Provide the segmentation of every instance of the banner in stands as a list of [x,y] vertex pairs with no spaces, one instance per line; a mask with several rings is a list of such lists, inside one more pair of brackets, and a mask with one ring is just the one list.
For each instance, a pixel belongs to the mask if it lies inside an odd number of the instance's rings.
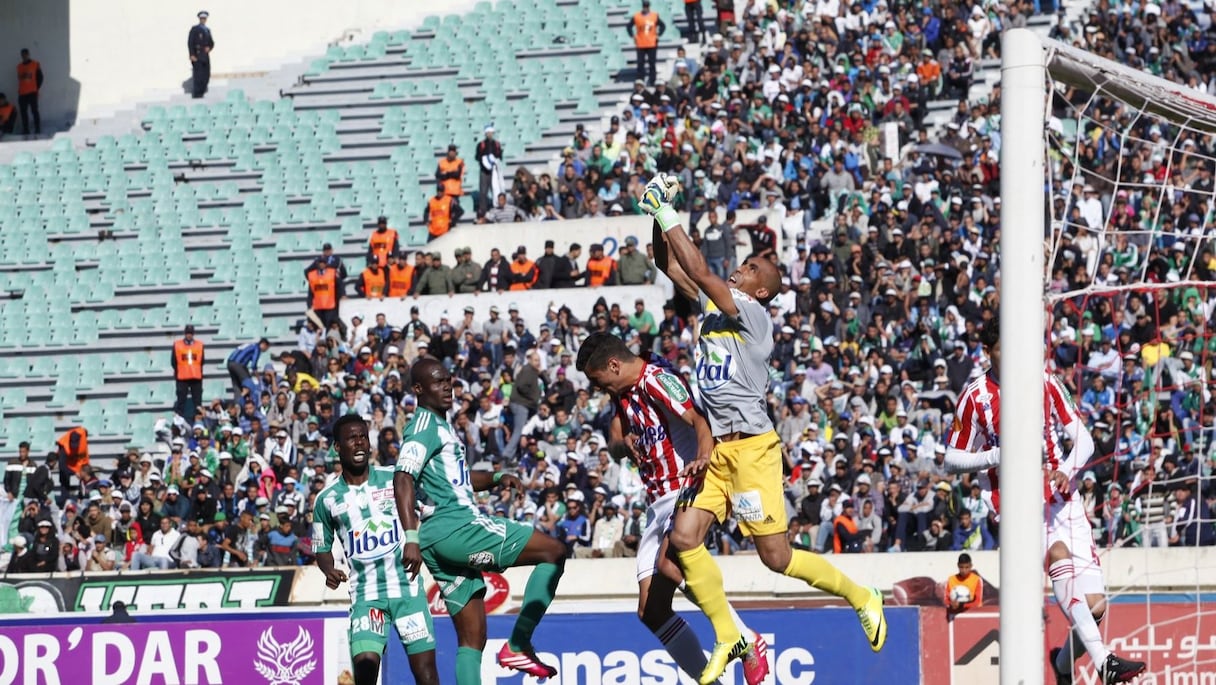
[[[1120,597],[1111,602],[1107,614],[1100,627],[1108,646],[1122,656],[1147,662],[1149,670],[1136,681],[1142,685],[1166,685],[1176,683],[1188,683],[1194,685],[1216,685],[1216,615],[1202,607],[1204,603],[1215,598],[1190,595],[1166,594],[1150,596]],[[926,668],[926,681],[957,684],[995,682],[999,679],[999,614],[995,608],[986,607],[979,611],[960,614],[949,622],[950,644],[950,673],[947,677],[935,668]],[[1046,650],[1062,645],[1069,628],[1067,621],[1050,600],[1046,608]],[[1101,683],[1088,657],[1081,657],[1074,681],[1078,685],[1097,685]],[[1054,676],[1044,666],[1046,682],[1053,682]]]
[[70,611],[107,611],[118,601],[124,602],[132,612],[165,609],[235,608],[249,609],[258,607],[287,606],[290,601],[296,570],[260,570],[256,572],[203,572],[152,574],[25,578],[13,576],[0,579],[0,614],[51,613]]
[[[810,685],[814,683],[883,683],[887,685],[919,685],[921,680],[919,608],[887,608],[888,640],[881,654],[870,651],[854,610],[843,608],[740,611],[747,624],[767,637],[771,669],[769,682],[784,685]],[[551,614],[540,624],[534,640],[541,660],[557,666],[559,676],[546,682],[550,685],[583,685],[587,683],[610,685],[673,685],[694,681],[683,677],[663,647],[632,613],[590,613],[586,614]],[[494,657],[511,631],[515,616],[489,616],[488,640],[483,659],[483,685],[519,685],[534,681],[496,666]],[[438,649],[441,682],[452,680],[456,649],[454,634],[448,618],[437,619]],[[390,642],[381,681],[384,685],[413,683],[400,643]],[[713,638],[708,622],[700,615],[683,614],[699,635],[703,647],[712,646]],[[724,685],[740,685],[744,682],[740,666],[736,662],[719,681]]]
[[0,683],[27,682],[74,682],[100,684],[149,683],[316,685],[333,684],[350,662],[344,638],[348,620],[344,612],[326,612],[276,612],[140,617],[137,622],[108,623],[101,617],[62,619],[0,621]]

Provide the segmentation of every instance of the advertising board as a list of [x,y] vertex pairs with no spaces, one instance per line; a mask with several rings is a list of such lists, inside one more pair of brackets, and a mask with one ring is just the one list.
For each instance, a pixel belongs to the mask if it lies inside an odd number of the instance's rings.
[[45,614],[72,611],[108,611],[116,601],[123,601],[132,612],[166,609],[208,609],[229,608],[250,609],[260,607],[287,606],[290,602],[296,571],[267,569],[250,572],[214,572],[119,574],[80,576],[8,576],[0,580],[0,615],[31,613]]

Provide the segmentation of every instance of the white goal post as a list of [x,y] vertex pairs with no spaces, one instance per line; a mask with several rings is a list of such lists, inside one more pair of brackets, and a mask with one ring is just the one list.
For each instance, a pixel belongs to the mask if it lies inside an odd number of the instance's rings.
[[[1002,404],[1000,485],[1001,493],[1000,570],[1000,682],[1004,685],[1039,685],[1044,682],[1045,662],[1043,512],[1042,499],[1043,410],[1042,379],[1048,335],[1047,324],[1049,242],[1062,224],[1049,225],[1047,201],[1053,190],[1048,171],[1050,97],[1053,86],[1068,86],[1122,103],[1135,112],[1137,118],[1158,119],[1189,134],[1216,134],[1216,100],[1209,95],[1038,35],[1027,29],[1013,29],[1002,36],[1001,96],[1000,219],[1001,282],[1000,287]],[[1188,252],[1197,256],[1205,234],[1201,228],[1197,234],[1176,230],[1167,236],[1188,246]],[[1175,288],[1188,285],[1189,270],[1169,283],[1133,283],[1135,287]],[[1137,183],[1119,178],[1109,179],[1116,189],[1136,191]],[[1105,241],[1106,226],[1088,228]],[[1202,225],[1210,227],[1211,203]],[[1126,130],[1114,130],[1115,137],[1131,134]],[[1113,219],[1109,209],[1104,220]]]
[[1043,42],[1027,28],[1007,31],[1002,38],[1001,95],[1001,278],[1000,293],[1001,357],[1000,476],[1001,499],[1000,574],[1000,682],[1004,685],[1042,685],[1044,672],[1043,571],[1042,531],[1044,526],[1042,499],[1042,375],[1044,360],[1044,234],[1046,74]]

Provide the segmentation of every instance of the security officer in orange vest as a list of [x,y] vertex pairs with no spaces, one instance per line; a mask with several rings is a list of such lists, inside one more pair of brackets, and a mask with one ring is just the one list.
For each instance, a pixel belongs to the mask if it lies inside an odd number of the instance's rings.
[[398,253],[391,262],[387,270],[388,278],[387,297],[404,298],[409,294],[414,275],[414,267],[409,264],[404,254]]
[[619,284],[619,275],[616,260],[605,256],[602,244],[591,244],[590,249],[590,254],[587,264],[587,270],[588,286],[593,287]]
[[342,294],[341,283],[337,270],[332,268],[319,257],[310,268],[306,270],[305,274],[309,284],[308,306],[319,319],[325,332],[329,331],[333,323],[338,322],[338,304]]
[[369,239],[368,255],[369,259],[374,257],[380,267],[387,266],[389,256],[398,253],[398,234],[394,229],[388,228],[387,216],[380,216],[377,221],[377,227],[372,233]]
[[[436,178],[446,195],[453,198],[458,198],[463,195],[463,178],[465,170],[465,165],[462,159],[457,156],[457,148],[456,144],[449,144],[445,158],[441,158],[438,162],[436,173]],[[454,199],[454,204],[459,204],[458,199]]]
[[80,469],[89,464],[88,437],[87,429],[82,426],[78,426],[67,431],[56,441],[57,447],[59,478],[61,489],[61,496],[60,501],[66,500],[70,487],[71,477],[79,473]]
[[463,210],[457,200],[446,192],[444,182],[439,182],[436,187],[436,194],[429,199],[424,211],[423,220],[428,224],[428,231],[432,240],[447,233],[463,214]]
[[654,86],[656,79],[656,68],[658,38],[664,33],[666,27],[657,13],[650,11],[650,0],[642,0],[642,6],[641,11],[637,12],[627,26],[628,33],[634,39],[636,51],[638,79],[645,78],[648,86]]
[[30,135],[29,116],[32,111],[35,134],[40,134],[41,130],[38,95],[44,79],[39,62],[31,59],[29,49],[21,49],[20,54],[22,61],[17,65],[18,95],[18,102],[23,128],[23,134]]
[[8,101],[6,95],[0,91],[0,139],[6,134],[12,134],[15,128],[15,124],[17,119],[17,114],[15,106]]
[[202,406],[202,386],[204,358],[204,344],[194,337],[195,329],[193,325],[187,325],[184,330],[184,337],[173,344],[172,362],[176,383],[176,397],[175,412],[190,422],[194,421],[196,409]]
[[[388,280],[386,270],[381,268],[379,264],[373,259],[369,259],[367,267],[360,276],[356,289],[361,296],[368,299],[383,299],[387,291]],[[399,255],[393,255],[394,261]]]
[[527,258],[526,246],[521,245],[517,249],[509,266],[511,273],[509,290],[515,291],[531,289],[537,281],[539,274],[534,262]]

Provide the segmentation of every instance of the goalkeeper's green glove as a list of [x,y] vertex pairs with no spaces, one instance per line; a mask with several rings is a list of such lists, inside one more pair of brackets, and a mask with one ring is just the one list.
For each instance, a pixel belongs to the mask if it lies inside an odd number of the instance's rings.
[[659,173],[645,187],[639,205],[642,211],[654,217],[662,230],[666,232],[680,223],[678,213],[669,204],[672,197],[678,192],[679,184],[675,177]]

